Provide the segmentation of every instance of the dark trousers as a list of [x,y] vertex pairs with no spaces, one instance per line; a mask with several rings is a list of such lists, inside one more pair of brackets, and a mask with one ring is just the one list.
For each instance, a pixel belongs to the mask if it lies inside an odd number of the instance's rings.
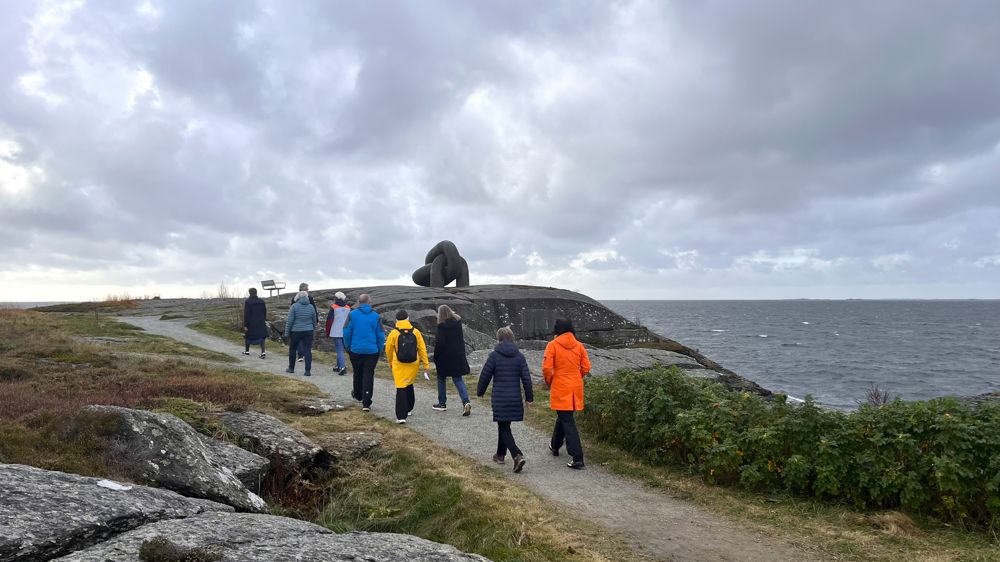
[[[266,338],[262,338],[259,343],[262,355],[265,351],[265,346]],[[249,340],[245,338],[245,352],[249,352],[251,345],[250,340]]]
[[583,462],[584,458],[579,434],[575,423],[574,412],[570,410],[568,411],[557,411],[557,419],[551,441],[551,445],[552,449],[557,451],[562,447],[564,440],[566,445],[567,451],[574,461]]
[[512,456],[516,457],[522,455],[522,451],[518,448],[513,436],[511,429],[511,422],[501,422],[497,421],[498,433],[497,456],[501,457],[505,456],[506,452],[509,450]]
[[404,388],[396,388],[395,407],[396,420],[405,420],[414,408],[415,402],[415,395],[414,386],[411,384]]
[[300,349],[305,361],[305,371],[310,373],[311,369],[312,357],[311,349],[314,335],[313,331],[304,331],[298,332],[294,331],[290,333],[289,356],[289,369],[294,369],[296,360],[296,352]]
[[363,407],[371,407],[373,390],[375,368],[379,358],[379,353],[367,354],[361,354],[351,353],[350,356],[353,373],[353,391],[352,396],[357,400],[361,401]]

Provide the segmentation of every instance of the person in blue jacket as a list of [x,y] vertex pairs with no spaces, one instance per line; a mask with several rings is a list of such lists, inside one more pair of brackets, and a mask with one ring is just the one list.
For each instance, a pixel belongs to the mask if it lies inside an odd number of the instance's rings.
[[352,397],[362,402],[362,411],[367,412],[371,409],[375,369],[380,355],[384,348],[386,337],[381,325],[380,315],[372,309],[370,294],[361,294],[358,299],[358,307],[350,312],[347,324],[343,331],[344,343],[350,357],[353,374],[353,384]]
[[293,373],[296,361],[296,352],[300,350],[304,357],[305,365],[304,376],[311,376],[312,355],[311,351],[317,320],[316,309],[310,302],[308,292],[300,291],[296,296],[296,300],[290,307],[283,334],[289,339],[289,366],[285,373]]
[[[510,327],[502,327],[497,332],[498,344],[488,358],[482,369],[477,387],[477,396],[483,397],[492,379],[493,387],[491,399],[494,420],[498,427],[497,453],[493,457],[494,462],[501,464],[505,463],[505,456],[508,450],[513,458],[513,472],[518,473],[523,469],[525,461],[522,451],[518,448],[511,431],[511,423],[524,420],[524,407],[533,403],[533,390],[531,377],[527,361],[514,342],[514,334]],[[522,386],[524,390],[524,398],[523,403],[521,391]]]

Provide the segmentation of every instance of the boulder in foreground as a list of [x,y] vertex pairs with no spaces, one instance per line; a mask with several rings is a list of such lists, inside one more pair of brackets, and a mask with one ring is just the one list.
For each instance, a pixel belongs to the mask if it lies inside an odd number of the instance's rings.
[[148,548],[165,544],[178,551],[200,554],[205,559],[233,562],[399,562],[422,561],[445,562],[489,562],[485,557],[460,552],[453,547],[407,535],[363,532],[336,534],[315,524],[289,518],[255,514],[212,513],[180,520],[151,524],[118,536],[106,542],[59,559],[65,562],[139,562],[139,550],[146,544]]
[[180,519],[211,511],[220,512],[233,511],[230,506],[199,499],[187,498],[171,491],[40,469],[22,465],[0,464],[0,562],[45,560],[83,548],[151,522]]

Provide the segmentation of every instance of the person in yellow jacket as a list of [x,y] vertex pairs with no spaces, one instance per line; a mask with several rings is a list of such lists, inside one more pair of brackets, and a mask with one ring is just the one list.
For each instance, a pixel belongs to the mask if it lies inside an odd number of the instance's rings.
[[415,394],[413,385],[417,377],[420,364],[423,364],[425,372],[429,369],[429,361],[425,342],[420,331],[413,326],[408,319],[408,314],[406,310],[399,310],[396,315],[397,321],[394,328],[389,334],[385,343],[385,352],[393,375],[396,391],[395,411],[397,423],[403,424],[413,410],[415,402]]

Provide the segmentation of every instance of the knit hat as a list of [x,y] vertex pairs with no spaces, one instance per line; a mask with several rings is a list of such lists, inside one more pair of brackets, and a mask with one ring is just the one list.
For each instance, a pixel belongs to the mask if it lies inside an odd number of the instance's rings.
[[346,300],[346,296],[344,292],[339,291],[334,294],[335,299],[344,300]]

